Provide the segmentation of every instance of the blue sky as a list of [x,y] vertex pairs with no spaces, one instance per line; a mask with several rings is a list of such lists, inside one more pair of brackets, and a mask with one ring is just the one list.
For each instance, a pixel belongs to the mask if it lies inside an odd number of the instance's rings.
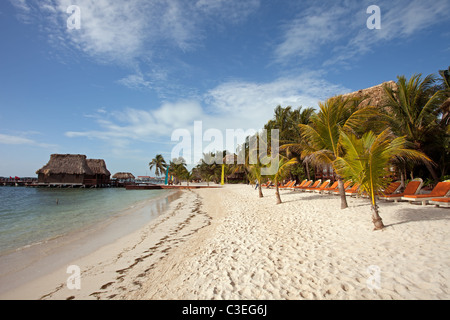
[[[450,0],[353,1],[173,0],[90,1],[86,0],[7,0],[0,3],[0,176],[35,176],[35,171],[48,162],[51,153],[78,153],[105,160],[110,172],[129,171],[136,175],[152,175],[147,163],[159,152],[168,160],[176,143],[170,139],[175,129],[193,130],[194,121],[202,121],[203,131],[213,128],[225,133],[226,129],[260,129],[272,117],[275,106],[311,107],[331,96],[370,87],[403,75],[410,77],[413,73],[432,74],[450,66],[450,39],[449,22]],[[381,11],[381,29],[367,29],[366,21],[372,15],[365,12],[370,5],[378,5]],[[67,9],[71,4],[80,7],[80,29],[69,29]]]

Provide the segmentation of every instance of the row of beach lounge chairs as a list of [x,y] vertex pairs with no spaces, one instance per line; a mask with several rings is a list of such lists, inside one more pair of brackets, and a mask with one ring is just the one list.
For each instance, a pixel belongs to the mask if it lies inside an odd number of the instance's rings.
[[[423,185],[423,180],[418,178],[409,182],[406,186],[403,192],[399,192],[401,185],[401,183],[397,181],[390,184],[384,191],[377,194],[379,200],[392,201],[396,202],[400,201],[417,202],[421,202],[422,205],[431,204],[444,207],[450,207],[450,180],[438,183],[429,194],[419,194]],[[279,186],[279,189],[287,189],[295,191],[310,192],[314,192],[322,194],[339,194],[339,189],[337,181],[330,185],[331,181],[329,180],[323,181],[320,179],[315,181],[306,179],[296,186],[296,181],[290,181],[284,185]],[[360,195],[359,186],[356,182],[354,185],[351,181],[344,181],[344,188],[347,196],[355,196]],[[262,187],[270,188],[274,187],[270,181],[262,185]],[[361,194],[363,197],[368,195]]]

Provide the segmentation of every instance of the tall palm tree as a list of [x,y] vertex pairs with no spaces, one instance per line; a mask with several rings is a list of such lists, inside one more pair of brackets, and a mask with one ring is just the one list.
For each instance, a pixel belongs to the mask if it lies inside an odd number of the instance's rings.
[[[434,86],[437,79],[434,75],[429,75],[422,79],[422,74],[415,74],[408,80],[403,76],[398,76],[397,87],[383,86],[387,99],[384,109],[389,116],[391,127],[396,135],[401,136],[406,136],[407,140],[413,143],[415,149],[425,153],[427,150],[427,144],[433,143],[433,138],[438,134],[439,128],[437,120],[443,100],[444,95],[442,90],[435,90]],[[424,164],[434,180],[438,182],[439,178],[435,170],[429,161]]]
[[173,175],[176,179],[175,183],[178,184],[185,177],[187,169],[186,166],[186,162],[184,158],[180,157],[178,158],[172,160],[174,161],[170,161],[170,163],[167,170],[168,170],[171,175]]
[[277,172],[273,175],[272,180],[273,178],[276,189],[275,196],[276,194],[277,204],[281,204],[282,203],[279,191],[279,187],[278,184],[280,180],[284,179],[289,172],[290,167],[293,165],[298,163],[296,158],[290,159],[280,155],[279,162],[279,164]]
[[168,166],[165,161],[164,157],[160,154],[157,154],[155,158],[149,163],[149,167],[151,171],[154,167],[155,169],[155,173],[157,176],[164,175]]
[[186,179],[187,185],[188,187],[189,185],[189,183],[194,179],[195,175],[195,171],[193,170],[189,171],[187,169],[184,173],[184,179]]
[[378,211],[378,207],[376,201],[376,195],[384,189],[389,181],[383,177],[389,174],[387,169],[391,160],[400,157],[416,161],[431,161],[426,155],[418,151],[406,148],[407,142],[406,137],[395,137],[388,128],[381,133],[377,135],[370,131],[364,134],[360,139],[352,133],[347,134],[341,131],[341,146],[345,151],[344,155],[337,158],[334,163],[335,169],[339,175],[347,179],[351,179],[356,183],[360,184],[360,190],[368,194],[371,203],[372,219],[376,230],[384,228],[384,225]]
[[[343,150],[340,144],[341,137],[341,133],[357,132],[364,128],[368,120],[373,120],[378,114],[377,110],[373,107],[369,106],[358,108],[358,102],[353,98],[345,98],[341,96],[337,96],[329,99],[324,103],[319,103],[320,112],[316,114],[312,114],[309,125],[299,124],[302,134],[302,138],[308,143],[304,143],[302,153],[303,158],[307,156],[314,162],[318,164],[331,164],[334,168],[334,161],[343,155]],[[343,180],[341,176],[338,176],[339,187],[341,199],[341,210],[348,207],[346,199]]]

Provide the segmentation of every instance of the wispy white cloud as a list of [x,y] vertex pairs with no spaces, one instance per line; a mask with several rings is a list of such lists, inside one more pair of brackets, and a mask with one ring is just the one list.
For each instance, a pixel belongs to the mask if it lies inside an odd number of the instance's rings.
[[273,111],[277,105],[299,107],[297,106],[315,107],[319,101],[337,94],[348,92],[347,88],[330,83],[320,78],[317,74],[306,73],[296,77],[286,78],[280,78],[268,83],[261,83],[238,81],[225,82],[204,94],[201,98],[194,100],[178,100],[174,102],[164,102],[157,108],[138,109],[134,108],[126,108],[120,111],[109,112],[105,109],[92,115],[99,129],[88,131],[74,131],[66,132],[67,137],[76,138],[101,139],[111,144],[114,149],[124,149],[136,142],[154,142],[171,144],[171,133],[177,129],[186,129],[192,132],[194,121],[202,121],[204,130],[211,129],[217,129],[225,135],[226,129],[260,130],[268,120],[273,117]]
[[347,63],[358,57],[392,41],[406,41],[413,38],[417,34],[432,26],[449,19],[447,13],[450,9],[450,2],[446,0],[440,0],[429,2],[418,0],[400,0],[395,2],[384,0],[375,2],[381,8],[381,30],[369,30],[365,24],[370,15],[366,11],[369,5],[374,5],[373,1],[362,1],[350,0],[343,2],[327,2],[307,8],[294,19],[286,22],[282,27],[282,41],[274,48],[275,61],[281,63],[301,63],[309,58],[315,58],[322,59],[323,66],[328,66],[337,63]]
[[171,132],[175,129],[190,126],[194,121],[202,118],[203,114],[200,104],[195,101],[179,101],[175,103],[163,103],[158,109],[143,109],[127,108],[121,111],[109,112],[103,109],[90,117],[95,118],[100,128],[98,130],[86,131],[72,131],[66,132],[66,136],[73,138],[76,137],[84,137],[92,139],[101,139],[106,141],[110,141],[113,145],[125,146],[134,141],[149,142],[155,142],[158,138],[170,136]]
[[0,134],[0,144],[13,145],[24,145],[35,146],[45,148],[56,148],[57,146],[53,144],[43,143],[34,140],[26,137],[22,135],[16,136],[18,135],[14,135]]
[[[216,1],[199,1],[195,2],[179,0],[156,0],[152,1],[140,0],[119,1],[103,0],[77,0],[75,3],[71,0],[18,0],[12,2],[18,10],[23,21],[38,23],[47,35],[50,42],[63,48],[72,47],[101,62],[132,63],[136,59],[150,59],[157,49],[166,47],[177,48],[184,51],[191,50],[198,46],[206,31],[206,21],[211,18],[218,19],[223,23],[239,21],[258,8],[259,0],[254,0],[242,2],[238,0]],[[81,28],[77,30],[68,30],[67,21],[70,15],[66,11],[69,6],[75,4],[81,9]]]
[[343,37],[342,26],[343,22],[341,18],[347,13],[342,7],[334,6],[332,11],[321,6],[319,7],[311,7],[299,14],[294,20],[288,21],[282,26],[283,32],[282,41],[275,49],[276,61],[282,62],[292,58],[301,59],[309,58],[318,52],[323,45],[335,42]]
[[251,128],[256,130],[261,129],[266,122],[273,116],[273,110],[277,105],[299,107],[316,107],[318,102],[334,95],[348,91],[348,89],[338,85],[332,84],[320,78],[312,73],[307,73],[293,77],[282,77],[268,83],[261,83],[238,81],[226,82],[207,92],[205,96],[206,109],[208,113],[213,115],[219,128],[225,128],[218,123],[225,123],[231,128]]
[[[426,31],[430,27],[449,19],[447,13],[450,9],[450,2],[446,0],[439,0],[431,2],[426,2],[418,0],[412,1],[400,1],[392,2],[384,1],[379,4],[381,11],[381,29],[375,30],[370,30],[364,27],[355,28],[352,37],[342,45],[334,47],[334,55],[324,63],[325,66],[350,61],[356,57],[372,51],[381,46],[393,41],[407,41],[414,38],[416,34]],[[366,22],[361,18],[367,18],[368,15],[363,16],[359,13],[358,20],[362,26]]]
[[150,81],[145,80],[143,75],[141,74],[143,73],[137,72],[139,73],[129,75],[117,81],[117,83],[118,83],[132,89],[145,89],[150,88],[152,87]]

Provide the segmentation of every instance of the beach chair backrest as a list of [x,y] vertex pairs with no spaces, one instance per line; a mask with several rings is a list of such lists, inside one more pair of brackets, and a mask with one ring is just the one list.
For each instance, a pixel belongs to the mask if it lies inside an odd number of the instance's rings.
[[299,187],[301,187],[305,185],[306,182],[307,184],[308,180],[306,179],[302,181],[299,185]]
[[413,180],[408,183],[404,191],[404,195],[411,195],[418,194],[423,184],[423,180],[419,178]]
[[402,182],[394,182],[392,183],[385,189],[383,193],[386,194],[391,194],[393,193],[400,187],[401,183]]
[[331,185],[332,186],[328,188],[332,189],[336,189],[338,187],[338,183],[340,182],[336,181]]
[[352,181],[350,180],[346,181],[344,183],[344,190],[346,190],[352,183]]
[[439,182],[431,192],[430,194],[431,194],[434,196],[446,196],[450,191],[450,182]]
[[313,182],[313,180],[308,180],[303,186],[303,187],[307,187],[311,186],[311,185]]
[[315,188],[321,183],[321,179],[320,179],[316,181],[315,181],[313,185],[312,184],[311,188]]
[[319,189],[323,189],[327,188],[330,183],[330,180],[325,180],[327,181],[324,181],[320,187],[319,188]]

